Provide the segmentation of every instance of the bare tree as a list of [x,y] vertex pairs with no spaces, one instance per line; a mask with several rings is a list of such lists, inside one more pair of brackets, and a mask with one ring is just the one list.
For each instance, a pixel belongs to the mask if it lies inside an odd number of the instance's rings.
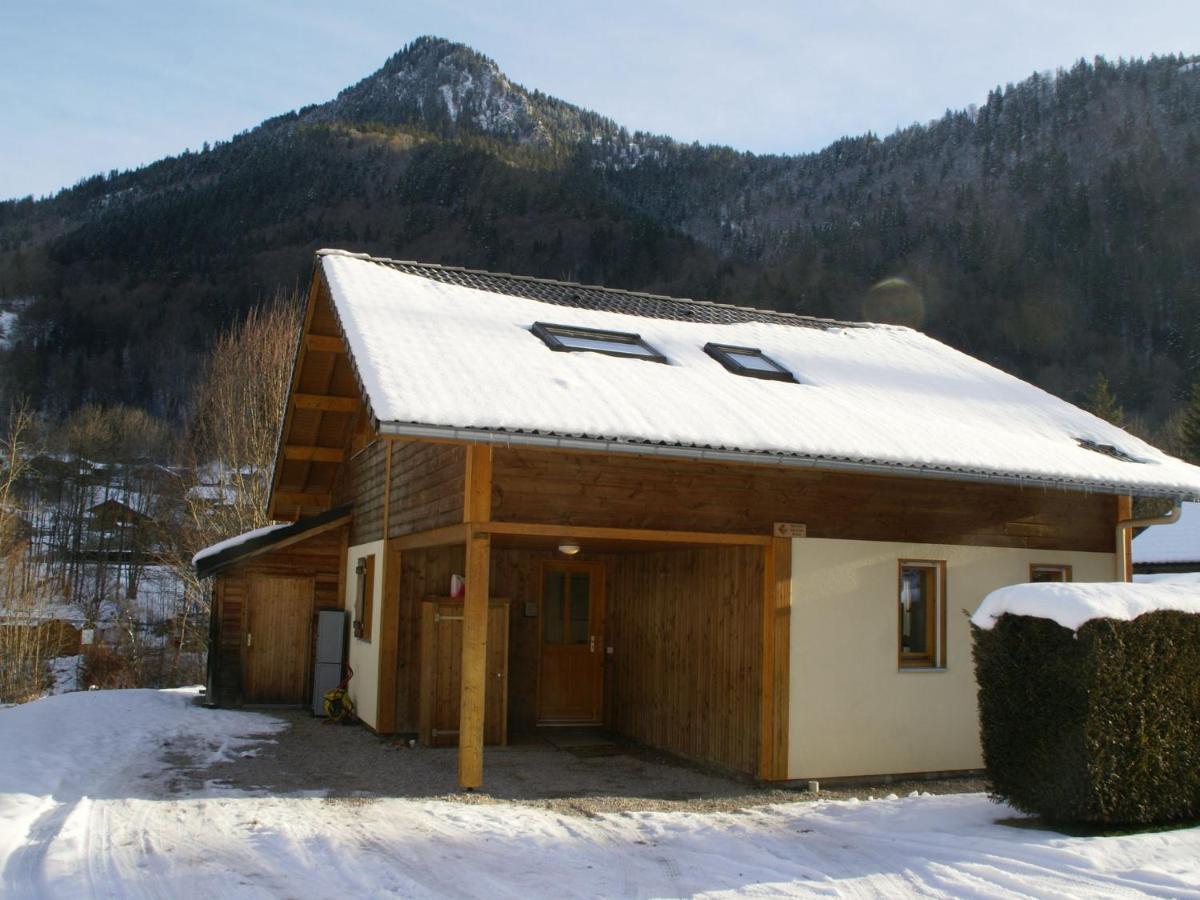
[[53,621],[49,615],[56,595],[52,582],[40,572],[36,554],[30,539],[32,531],[20,497],[20,487],[33,452],[31,441],[36,431],[34,416],[23,406],[9,414],[6,431],[0,439],[0,702],[19,702],[37,697],[47,686],[47,663],[63,643],[62,622]]
[[[202,379],[194,393],[194,413],[178,456],[184,475],[182,487],[186,526],[179,534],[176,569],[189,586],[190,602],[203,610],[207,600],[190,564],[192,555],[206,546],[270,523],[267,506],[270,490],[270,477],[301,324],[302,304],[298,292],[278,293],[269,304],[251,311],[244,321],[227,331],[216,341]],[[186,634],[177,635],[177,646],[184,646]]]
[[269,482],[299,329],[301,308],[297,294],[277,295],[270,305],[252,311],[243,322],[222,335],[215,344],[203,378],[195,393],[194,414],[183,451],[183,460],[195,474],[189,497],[190,518],[200,546],[267,524],[267,504],[270,488]]

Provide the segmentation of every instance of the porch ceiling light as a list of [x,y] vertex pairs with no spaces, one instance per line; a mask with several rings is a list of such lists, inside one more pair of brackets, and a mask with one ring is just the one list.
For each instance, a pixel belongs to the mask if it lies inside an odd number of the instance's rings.
[[577,543],[565,541],[558,544],[558,551],[563,554],[569,556],[573,556],[579,553],[582,547]]

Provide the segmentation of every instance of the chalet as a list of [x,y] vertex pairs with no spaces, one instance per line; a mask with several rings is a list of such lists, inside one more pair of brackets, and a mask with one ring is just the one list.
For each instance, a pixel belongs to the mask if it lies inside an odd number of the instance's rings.
[[981,767],[968,613],[996,587],[1028,580],[1126,578],[1132,495],[1200,498],[1200,471],[1016,378],[907,328],[835,321],[567,283],[322,251],[317,256],[273,474],[272,515],[286,522],[200,555],[199,575],[215,575],[210,691],[216,703],[308,702],[314,667],[314,614],[324,608],[349,610],[350,692],[363,723],[380,733],[412,733],[429,743],[457,744],[461,785],[481,785],[484,745],[536,726],[595,724],[681,755],[773,780],[945,772]]

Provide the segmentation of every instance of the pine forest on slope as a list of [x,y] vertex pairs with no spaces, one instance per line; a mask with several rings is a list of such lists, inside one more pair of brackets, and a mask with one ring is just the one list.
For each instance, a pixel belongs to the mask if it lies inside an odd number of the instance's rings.
[[1114,63],[1099,59],[993,91],[984,104],[881,138],[871,134],[840,140],[817,154],[764,156],[627,131],[611,120],[510,82],[492,61],[459,44],[422,37],[330,102],[282,115],[229,140],[131,171],[94,176],[49,198],[0,202],[0,322],[5,393],[27,395],[52,414],[89,402],[135,404],[172,419],[185,416],[192,378],[214,335],[279,288],[305,284],[314,248],[333,246],[380,255],[598,283],[847,319],[894,316],[919,303],[926,332],[1076,402],[1103,371],[1126,408],[1157,424],[1179,407],[1200,375],[1200,62],[1175,55]]

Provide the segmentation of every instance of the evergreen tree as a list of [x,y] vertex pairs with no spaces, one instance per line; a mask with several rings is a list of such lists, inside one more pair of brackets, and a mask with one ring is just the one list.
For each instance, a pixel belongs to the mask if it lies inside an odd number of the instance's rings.
[[1185,410],[1180,429],[1180,447],[1183,458],[1192,463],[1200,465],[1200,382],[1193,384],[1189,403]]
[[1110,388],[1107,377],[1103,374],[1099,374],[1089,392],[1085,407],[1091,413],[1119,427],[1124,425],[1124,412]]

